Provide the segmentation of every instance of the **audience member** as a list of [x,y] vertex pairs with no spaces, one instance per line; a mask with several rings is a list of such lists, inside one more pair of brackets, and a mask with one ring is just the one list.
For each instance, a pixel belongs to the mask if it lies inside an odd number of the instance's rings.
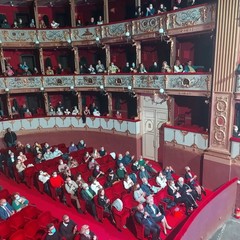
[[100,170],[100,165],[96,165],[93,171],[93,177],[97,178],[96,179],[100,177],[105,175],[105,173],[104,172]]
[[180,62],[180,60],[176,60],[173,68],[174,69],[174,73],[179,73],[183,72],[183,67]]
[[64,240],[74,240],[74,238],[77,233],[78,229],[77,230],[77,225],[74,221],[70,219],[68,215],[63,215],[62,220],[61,224],[60,222],[59,231],[60,235],[66,239]]
[[72,115],[75,116],[79,114],[79,110],[78,110],[77,106],[74,106],[73,110],[72,111]]
[[51,66],[47,66],[46,75],[54,75],[54,71],[52,70]]
[[72,142],[69,147],[68,150],[69,153],[78,151],[78,149],[76,145]]
[[123,184],[125,189],[129,191],[127,192],[129,192],[133,189],[134,183],[132,179],[131,179],[127,173],[125,173],[124,180],[123,179]]
[[17,192],[13,194],[13,198],[12,205],[13,209],[17,212],[21,211],[21,210],[27,206],[28,206],[29,202],[25,197],[21,196],[20,196],[18,192]]
[[92,74],[96,74],[95,68],[94,68],[92,64],[90,64],[88,69],[88,73]]
[[90,179],[91,184],[90,187],[94,192],[96,196],[97,195],[99,190],[102,189],[102,185],[98,182],[96,178],[92,177]]
[[[78,150],[81,150],[86,148],[86,142],[85,144],[84,140],[80,140],[77,146]],[[90,154],[87,152],[86,152],[86,153]]]
[[103,23],[103,21],[102,16],[99,16],[99,18],[97,22],[97,25],[102,25]]
[[10,66],[6,66],[6,70],[4,74],[9,77],[13,76],[14,74],[13,68]]
[[164,61],[162,64],[161,72],[165,73],[169,73],[172,72],[171,68],[170,67],[167,62],[168,61]]
[[49,184],[50,175],[48,173],[41,170],[39,172],[38,179],[41,183],[42,182],[44,186],[44,190],[46,193],[50,193]]
[[154,5],[150,3],[148,7],[146,9],[146,16],[151,16],[155,14],[155,10],[153,6]]
[[94,17],[91,17],[90,20],[91,21],[87,24],[90,25],[96,25]]
[[35,27],[35,23],[34,19],[31,19],[30,25],[29,23],[30,28],[35,28],[36,26]]
[[89,226],[87,225],[83,225],[81,228],[80,232],[81,236],[81,240],[98,240],[97,236],[91,231],[90,230]]
[[143,178],[150,179],[151,177],[148,172],[143,165],[142,167],[141,165],[139,173],[139,178],[142,179]]
[[19,159],[18,159],[16,164],[16,168],[19,175],[21,181],[23,181],[24,177],[24,171],[26,168],[25,164]]
[[47,226],[47,234],[45,238],[45,240],[61,240],[62,238],[62,237],[58,231],[55,227],[53,223],[49,223]]
[[76,27],[82,27],[83,25],[80,19],[78,19],[77,18]]
[[107,182],[106,180],[105,186],[107,187],[111,187],[115,182],[119,181],[117,174],[116,174],[112,168],[110,168],[109,170],[108,168]]
[[56,74],[60,74],[58,75],[63,74],[64,70],[61,63],[58,63],[58,65],[56,69]]
[[78,161],[71,156],[69,156],[68,159],[68,167],[70,168],[74,168],[79,166],[79,165]]
[[12,26],[12,28],[16,29],[17,27],[18,29],[18,23],[15,19]]
[[162,172],[161,170],[156,178],[156,181],[157,185],[161,187],[161,189],[164,189],[167,185],[167,181],[166,176],[164,176]]
[[39,28],[47,28],[47,27],[43,19],[41,19],[39,24]]
[[24,27],[23,22],[21,18],[20,19],[19,17],[18,21],[17,25],[18,23],[18,28],[23,28]]
[[144,207],[141,203],[137,206],[137,210],[134,217],[135,217],[136,221],[140,224],[144,226],[144,235],[146,236],[150,236],[148,235],[152,234],[152,240],[156,240],[160,239],[160,227],[156,223],[144,209]]
[[157,63],[158,62],[153,62],[153,65],[150,66],[149,71],[150,72],[157,73],[155,72],[160,72],[160,68]]
[[15,212],[11,205],[5,200],[7,199],[0,199],[0,218],[1,220],[5,220],[12,216]]
[[90,188],[89,187],[87,183],[83,183],[82,186],[81,194],[82,198],[86,201],[87,205],[89,205],[92,211],[92,213],[95,219],[95,220],[99,221],[98,220],[96,212],[96,207],[94,203],[93,199],[95,195],[95,192]]
[[139,184],[140,183],[137,183],[135,184],[133,190],[134,188],[133,196],[135,200],[136,201],[140,203],[142,203],[146,202],[146,198],[145,200],[146,194],[142,189]]
[[9,29],[10,28],[10,24],[8,22],[6,18],[5,18],[2,23],[1,26],[1,28],[5,29]]
[[171,227],[170,227],[167,221],[165,216],[161,213],[160,209],[158,208],[156,204],[154,204],[154,198],[152,196],[148,196],[150,197],[147,197],[147,204],[145,208],[145,210],[153,220],[157,223],[161,222],[163,227],[164,233],[166,236],[167,234],[167,229],[171,230],[173,228]]
[[161,188],[154,186],[153,186],[148,182],[147,178],[143,178],[141,179],[142,181],[141,188],[146,195],[147,196],[154,194],[155,194],[161,190]]
[[193,73],[196,72],[197,69],[202,69],[205,67],[201,66],[196,66],[192,65],[192,61],[190,59],[186,64],[184,69],[184,73],[185,72]]
[[94,159],[100,158],[100,155],[97,149],[95,149],[97,148],[93,149],[93,151],[91,155]]
[[130,66],[129,62],[126,62],[126,65],[123,67],[122,72],[125,73],[130,73],[131,69],[130,71]]
[[105,72],[105,68],[103,64],[102,64],[100,60],[98,60],[98,62],[96,66],[96,72],[99,73],[104,73]]
[[108,68],[108,73],[113,74],[118,73],[116,72],[120,72],[120,69],[112,62],[110,66]]
[[4,136],[4,140],[8,148],[9,147],[15,147],[16,145],[17,136],[15,132],[11,131],[11,128],[7,128],[6,132]]
[[107,153],[104,147],[102,146],[99,151],[100,158],[101,157],[102,157],[106,155],[107,155]]
[[240,134],[239,129],[237,125],[233,125],[233,137],[235,137],[239,138],[240,136]]
[[63,174],[65,176],[71,176],[71,172],[67,164],[62,161],[64,160],[60,159],[59,162],[58,168],[58,172]]
[[119,119],[123,118],[122,117],[122,113],[121,115],[120,111],[116,111],[115,117]]
[[140,63],[139,65],[138,72],[141,73],[147,73],[147,72],[143,63]]
[[149,161],[145,161],[142,156],[141,154],[138,161],[138,163],[140,166],[144,166],[146,170],[150,173],[157,173],[157,171],[152,167],[153,166],[149,164]]
[[167,11],[167,8],[165,7],[163,3],[161,3],[159,9],[158,8],[158,13],[163,13]]
[[57,157],[64,155],[63,154],[63,152],[62,151],[57,148],[59,147],[54,147],[54,151],[53,152],[54,158]]
[[97,164],[98,165],[99,165],[96,160],[92,157],[91,157],[88,162],[88,166],[89,170],[93,170]]
[[70,194],[72,201],[73,199],[76,203],[78,212],[81,213],[82,213],[81,206],[80,208],[80,203],[78,197],[78,186],[76,182],[74,181],[69,177],[67,177],[65,181],[65,188],[66,192]]
[[165,175],[167,180],[173,180],[172,173],[173,175],[174,171],[172,167],[173,166],[166,166],[163,171],[163,175]]
[[50,160],[54,158],[54,156],[52,152],[50,146],[48,149],[47,147],[47,150],[44,154],[44,159],[47,160],[45,161]]
[[65,116],[66,114],[67,116],[71,114],[71,113],[68,109],[67,107],[66,110],[64,112]]
[[64,181],[62,177],[61,176],[56,173],[58,172],[53,172],[53,173],[49,180],[50,185],[55,189],[56,193],[59,197],[62,197],[63,195],[62,186],[64,185]]
[[133,62],[131,67],[130,70],[132,73],[137,73],[137,69],[135,63]]
[[52,19],[51,26],[54,30],[55,29],[58,28],[60,24],[56,22],[53,20]]

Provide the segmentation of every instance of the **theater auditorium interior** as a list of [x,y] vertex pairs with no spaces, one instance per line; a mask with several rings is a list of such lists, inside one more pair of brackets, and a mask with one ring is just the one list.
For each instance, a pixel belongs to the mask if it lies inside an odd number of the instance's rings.
[[[0,151],[0,240],[51,239],[74,239],[111,240],[130,239],[175,240],[209,239],[228,220],[234,217],[240,218],[240,33],[240,0],[234,0],[33,0],[0,0],[0,128],[1,132]],[[237,233],[233,230],[227,239],[237,239]]]

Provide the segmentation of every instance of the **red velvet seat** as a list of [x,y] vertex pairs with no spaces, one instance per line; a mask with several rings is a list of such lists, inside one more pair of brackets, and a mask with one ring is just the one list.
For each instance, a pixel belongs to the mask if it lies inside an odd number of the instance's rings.
[[135,208],[138,204],[138,202],[133,199],[133,193],[127,193],[129,194],[124,194],[122,197],[122,201],[125,208],[129,209],[130,212],[134,206]]
[[133,221],[135,229],[136,235],[137,238],[141,240],[144,240],[145,239],[144,230],[144,226],[142,224],[138,223],[135,217],[135,213],[133,213],[132,216]]
[[25,231],[21,229],[17,231],[10,236],[9,240],[26,240],[25,233]]
[[59,220],[51,215],[50,211],[47,211],[42,213],[38,216],[37,220],[39,224],[39,228],[46,230],[46,228],[47,224],[51,223],[58,224]]
[[31,220],[36,219],[39,215],[40,214],[42,213],[39,209],[33,206],[28,206],[24,208],[21,211],[21,212],[27,220]]
[[39,230],[39,225],[38,220],[33,220],[29,221],[29,222],[25,224],[24,229],[23,229],[25,233],[25,238],[30,240],[34,240],[37,239],[37,233]]
[[24,177],[26,184],[29,188],[32,188],[34,185],[34,177],[35,171],[36,173],[35,167],[29,167],[25,169],[24,172]]
[[97,194],[94,198],[94,202],[96,207],[97,216],[100,222],[103,222],[104,216],[104,211],[103,207],[98,204],[98,198]]
[[6,189],[4,189],[0,191],[0,199],[6,199],[8,202],[11,198],[11,196],[8,190]]
[[115,207],[112,207],[112,211],[116,224],[116,228],[117,226],[118,230],[122,231],[124,225],[126,225],[127,219],[130,215],[130,211],[126,208],[125,209],[124,207],[122,211],[118,211]]
[[118,181],[120,182],[115,182],[117,183],[113,184],[112,189],[113,187],[113,193],[115,194],[116,198],[121,198],[122,196],[122,194],[127,193],[126,189],[124,189],[123,182],[124,181]]
[[0,239],[8,239],[14,231],[10,226],[10,224],[8,220],[7,220],[0,222]]
[[24,216],[24,212],[23,214],[21,210],[20,212],[18,212],[11,216],[11,218],[9,218],[10,227],[15,230],[17,230],[24,227],[25,223],[28,221]]

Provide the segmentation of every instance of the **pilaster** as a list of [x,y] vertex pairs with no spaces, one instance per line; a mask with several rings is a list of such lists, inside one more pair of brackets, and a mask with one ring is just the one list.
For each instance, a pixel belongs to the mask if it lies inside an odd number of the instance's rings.
[[69,0],[70,7],[71,21],[71,25],[72,27],[76,27],[76,23],[75,12],[75,0]]
[[109,23],[109,4],[108,0],[104,0],[104,21],[105,25],[107,23]]

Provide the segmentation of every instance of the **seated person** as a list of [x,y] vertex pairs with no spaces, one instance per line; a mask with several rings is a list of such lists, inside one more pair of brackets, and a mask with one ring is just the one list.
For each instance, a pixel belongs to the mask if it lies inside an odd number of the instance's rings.
[[142,166],[140,167],[139,178],[142,179],[143,178],[150,179],[151,177],[148,172],[145,168],[146,167]]
[[82,27],[83,25],[80,19],[78,19],[77,18],[76,27]]
[[13,208],[6,200],[7,199],[0,199],[0,218],[1,220],[5,220],[12,216],[15,212]]
[[[24,146],[21,142],[22,141],[17,141],[16,144],[16,148],[17,150],[22,152],[23,150],[24,152],[25,147]],[[26,157],[25,154],[24,156]],[[19,154],[20,156],[20,153]],[[22,154],[23,154],[24,153],[22,153]],[[26,159],[27,161],[27,158]]]
[[84,115],[86,116],[90,115],[90,111],[87,106],[86,106],[84,110]]
[[92,213],[95,218],[95,220],[97,220],[98,222],[98,220],[96,212],[96,207],[93,199],[95,195],[95,192],[90,188],[89,187],[87,183],[83,183],[81,193],[82,198],[86,201],[87,205],[89,205],[92,211]]
[[152,234],[152,239],[155,240],[160,239],[160,228],[158,224],[151,218],[147,211],[145,211],[144,207],[141,203],[137,206],[137,210],[134,217],[135,217],[136,221],[140,224],[144,226],[144,235],[146,236],[150,236],[148,235]]
[[108,171],[107,180],[105,186],[108,187],[112,186],[115,182],[119,181],[117,174],[116,174],[112,168],[108,169]]
[[74,116],[79,114],[79,111],[77,107],[78,106],[74,106],[74,108],[72,112],[72,116],[73,114]]
[[25,154],[23,154],[22,150],[20,153],[19,151],[19,156],[16,158],[22,161],[23,162],[27,160],[27,158]]
[[156,181],[157,185],[161,187],[161,189],[164,189],[167,185],[167,180],[165,174],[164,176],[161,170],[156,178]]
[[96,66],[96,72],[99,73],[104,73],[105,72],[105,68],[103,64],[102,64],[100,60],[98,60],[98,62]]
[[89,73],[92,74],[96,74],[95,68],[94,68],[92,64],[90,64],[88,70]]
[[80,140],[77,146],[78,150],[81,150],[86,148],[86,144],[84,140]]
[[127,173],[125,173],[124,180],[123,179],[123,184],[125,189],[129,191],[127,192],[129,192],[133,189],[134,183],[132,179],[131,179]]
[[58,23],[53,20],[52,19],[51,25],[52,29],[53,27],[54,29],[59,27],[59,23]]
[[237,125],[234,125],[233,128],[233,137],[235,137],[239,138],[240,137],[240,133]]
[[20,196],[18,192],[17,192],[13,194],[13,199],[12,206],[15,211],[18,212],[20,211],[27,206],[28,206],[29,202],[25,197],[21,196]]
[[205,67],[201,66],[196,66],[192,65],[192,61],[190,59],[185,66],[184,71],[184,72],[195,73],[197,69],[202,69]]
[[174,69],[174,73],[182,73],[183,71],[183,67],[180,62],[180,60],[176,60],[174,64],[173,71]]
[[42,182],[44,186],[44,190],[46,193],[50,193],[49,184],[50,175],[48,173],[41,170],[40,169],[38,177],[38,181]]
[[22,182],[24,178],[24,171],[26,168],[25,163],[24,165],[24,161],[23,163],[20,159],[18,159],[16,164],[16,168],[18,173],[21,180]]
[[155,9],[153,8],[153,4],[149,4],[149,5],[146,9],[146,17],[149,16],[151,16],[155,14]]
[[160,72],[160,68],[157,63],[158,62],[153,62],[153,65],[150,66],[149,71],[150,72],[154,73],[159,72]]
[[138,163],[140,166],[144,166],[146,170],[150,173],[157,173],[157,171],[153,168],[151,164],[149,164],[149,161],[145,161],[142,156],[141,154],[140,157],[138,161]]
[[56,115],[60,115],[59,116],[63,115],[63,113],[60,107],[58,107],[56,113]]
[[78,173],[76,177],[76,182],[79,188],[82,189],[82,186],[85,182],[82,178],[80,173]]
[[102,16],[99,16],[99,18],[97,22],[97,25],[102,25],[103,23],[103,21]]
[[71,156],[69,156],[68,159],[68,167],[70,168],[74,168],[79,166],[79,165],[78,161]]
[[44,158],[46,161],[49,160],[53,159],[54,157],[53,153],[51,152],[51,148],[50,147],[46,149],[48,150],[44,153]]
[[88,225],[83,225],[81,228],[80,232],[81,238],[81,240],[98,240],[97,236],[93,233],[95,232],[90,231],[90,229]]
[[27,107],[25,114],[24,112],[24,116],[25,118],[32,117],[32,114],[28,108]]
[[164,61],[162,64],[161,72],[164,73],[171,73],[172,72],[171,68],[168,64],[167,61]]
[[130,71],[130,67],[129,62],[126,62],[126,65],[123,67],[122,72],[125,73],[130,73],[131,69]]
[[64,160],[60,159],[59,162],[58,168],[58,172],[61,173],[66,176],[71,176],[71,172],[67,164],[62,161]]
[[67,108],[64,112],[65,115],[70,115],[71,113]]
[[96,166],[97,165],[99,165],[96,160],[95,160],[92,156],[89,160],[88,166],[89,170],[93,170]]
[[78,151],[78,149],[76,145],[72,142],[69,147],[68,150],[69,153],[73,152]]
[[[126,169],[123,164],[124,163],[120,163],[119,166],[119,168],[117,170],[117,175],[120,180],[123,180],[125,178],[125,174],[128,173]],[[129,177],[131,178],[134,183],[136,183],[137,179],[137,177],[135,173],[129,173]]]
[[91,155],[94,159],[100,158],[100,155],[98,151],[96,150],[98,149],[94,149]]
[[105,175],[105,173],[104,172],[100,170],[100,165],[96,165],[93,171],[93,176],[94,178],[98,178]]
[[35,158],[35,163],[38,164],[42,162],[43,161],[45,161],[44,157],[43,157],[41,152],[37,153],[37,154]]
[[147,196],[154,194],[155,194],[161,190],[161,188],[154,186],[151,185],[146,178],[142,178],[141,180],[142,180],[141,188],[146,195]]
[[131,73],[137,73],[137,69],[135,63],[133,61],[131,68],[130,69]]
[[112,212],[111,209],[111,203],[109,198],[107,198],[106,194],[105,196],[105,191],[102,187],[102,189],[99,189],[98,194],[98,204],[103,207],[105,213],[109,214],[112,218],[113,222],[115,222],[113,218]]
[[41,19],[39,24],[39,28],[47,28],[47,27],[43,19]]
[[68,215],[63,215],[62,219],[62,223],[61,221],[59,228],[60,235],[66,239],[66,240],[70,240],[74,239],[74,238],[77,233],[78,229],[77,230],[77,225],[74,221],[70,219]]
[[147,72],[144,65],[142,64],[144,63],[140,63],[139,65],[138,72],[141,73],[147,73]]
[[140,183],[136,183],[135,182],[133,195],[135,200],[136,201],[140,203],[142,203],[146,202],[145,196],[146,198],[146,193],[142,190],[139,184]]
[[120,72],[120,69],[112,62],[110,66],[108,68],[108,73],[113,74]]
[[12,67],[11,67],[7,65],[6,68],[6,70],[4,74],[5,75],[9,77],[13,76],[14,75],[14,71],[13,71]]
[[156,223],[161,222],[163,227],[164,233],[166,236],[167,234],[167,229],[171,230],[172,229],[169,225],[167,221],[165,216],[162,214],[160,210],[156,204],[154,204],[154,200],[153,196],[149,196],[148,198],[147,196],[147,203],[145,209],[145,210]]
[[63,155],[62,151],[57,148],[59,147],[54,147],[54,149],[53,153],[54,157],[58,157]]
[[161,3],[159,9],[158,10],[158,14],[161,13],[163,13],[167,11],[167,8],[163,5],[165,4]]
[[45,238],[45,240],[61,240],[62,238],[62,237],[59,232],[55,227],[53,223],[49,223],[47,226],[47,234]]
[[46,75],[54,75],[54,72],[52,68],[50,67],[52,66],[47,66]]
[[119,119],[122,118],[122,114],[118,111],[116,111],[115,117]]
[[102,146],[99,151],[100,158],[101,157],[102,157],[106,155],[107,155],[107,153],[103,146]]
[[103,188],[101,184],[98,182],[96,178],[92,177],[90,179],[91,184],[90,187],[94,192],[96,196],[97,195],[99,190]]
[[93,116],[100,116],[100,112],[96,109],[94,109],[93,114]]
[[63,74],[64,70],[61,64],[62,63],[58,63],[58,65],[56,69],[56,74],[60,74],[58,75]]
[[170,166],[166,166],[163,171],[163,175],[165,176],[167,180],[173,180],[172,173],[173,175],[174,171],[172,167]]
[[56,113],[53,107],[51,105],[49,108],[49,114],[50,116],[54,116]]

